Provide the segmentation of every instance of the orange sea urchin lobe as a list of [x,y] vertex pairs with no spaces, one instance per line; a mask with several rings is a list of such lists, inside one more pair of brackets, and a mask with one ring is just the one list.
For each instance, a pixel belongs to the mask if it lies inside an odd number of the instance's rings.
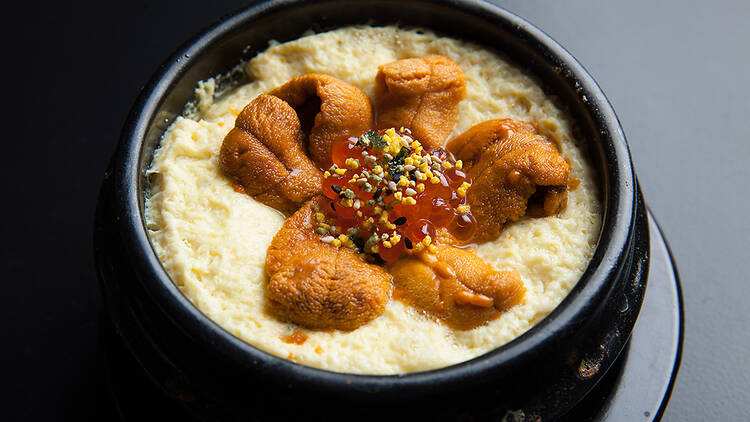
[[320,241],[309,225],[314,213],[313,207],[314,201],[310,201],[286,220],[268,248],[266,262],[266,270],[270,276],[267,288],[268,310],[275,316],[298,324],[307,328],[352,330],[368,322],[382,313],[389,298],[392,286],[391,277],[383,267],[367,263],[358,257],[357,253],[347,248],[338,248]]
[[469,329],[474,328],[498,317],[503,312],[520,302],[525,295],[525,288],[517,273],[505,271],[498,271],[470,251],[450,246],[442,245],[433,248],[433,253],[404,258],[395,262],[390,269],[401,300],[443,321],[448,325],[457,329]]
[[312,161],[319,167],[323,168],[330,165],[332,142],[343,137],[355,136],[369,129],[373,123],[372,109],[369,99],[366,94],[356,87],[329,75],[309,74],[295,78],[268,93],[280,98],[296,110],[303,124],[303,130],[309,134],[308,149]]
[[226,135],[220,151],[220,162],[224,172],[231,176],[245,192],[264,204],[271,206],[289,215],[303,203],[319,194],[321,185],[321,172],[311,161],[305,151],[303,134],[295,111],[284,101],[276,97],[261,94],[246,106],[237,117],[235,127]]
[[473,242],[483,242],[497,238],[506,222],[513,221],[526,214],[536,217],[553,215],[564,209],[567,199],[567,189],[570,167],[551,140],[537,132],[534,124],[508,119],[486,121],[474,126],[448,143],[446,148],[464,161],[468,174],[475,182],[467,198],[478,223]]
[[375,98],[378,114],[378,127],[408,127],[413,131],[413,135],[429,149],[440,146],[444,143],[456,124],[459,102],[464,98],[466,84],[463,72],[454,61],[444,56],[433,55],[423,57],[400,60],[380,66],[376,77]]

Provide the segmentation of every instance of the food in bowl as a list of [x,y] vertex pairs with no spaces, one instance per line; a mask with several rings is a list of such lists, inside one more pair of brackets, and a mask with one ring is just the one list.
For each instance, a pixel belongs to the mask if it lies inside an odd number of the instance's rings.
[[[594,250],[602,218],[595,179],[573,130],[573,124],[532,78],[493,51],[425,31],[386,27],[348,27],[269,47],[245,65],[250,82],[215,100],[212,80],[199,85],[197,112],[178,118],[166,131],[149,170],[152,181],[146,202],[146,216],[152,244],[171,278],[199,309],[234,335],[263,350],[306,365],[339,372],[373,374],[395,374],[433,369],[465,361],[501,346],[529,329],[558,305],[582,275]],[[273,275],[318,272],[323,260],[343,261],[367,285],[342,297],[357,298],[349,308],[314,306],[304,299],[306,277]],[[342,218],[359,231],[372,215],[356,216],[365,203],[363,193],[375,195],[378,190],[369,177],[359,185],[366,158],[354,162],[353,152],[376,158],[367,172],[373,174],[377,162],[394,163],[395,178],[386,164],[378,170],[391,176],[383,185],[391,210],[383,225],[391,231],[372,240],[372,230],[359,246],[343,229]],[[449,212],[446,224],[416,225],[401,221],[393,201],[398,196],[403,208],[418,207],[407,199],[429,191],[431,180],[452,171],[453,180],[443,183],[445,196],[431,195],[444,212],[427,211],[433,223]],[[531,175],[515,169],[521,164],[503,144],[541,151],[529,156],[555,161],[554,171],[542,173],[520,200],[510,201],[507,187]],[[442,66],[455,83],[403,93],[387,85],[389,76],[410,75]],[[319,118],[324,99],[319,89],[332,84],[334,94],[350,99],[339,114],[332,112]],[[264,166],[243,165],[230,159],[250,150],[232,150],[232,144],[256,147],[254,157],[269,157]],[[418,161],[436,155],[428,170],[436,172],[424,181],[405,160]],[[441,302],[429,282],[451,279],[444,285],[450,300]],[[496,280],[503,288],[482,292],[483,284],[468,280]],[[503,185],[486,175],[505,174]],[[363,191],[342,189],[350,180]],[[270,116],[271,126],[252,116]],[[435,262],[449,262],[448,268],[435,269]],[[409,235],[396,229],[410,225]],[[277,162],[277,171],[257,172],[272,167]],[[467,268],[476,273],[464,278]],[[284,135],[288,142],[274,143]],[[437,110],[437,117],[423,112]]]

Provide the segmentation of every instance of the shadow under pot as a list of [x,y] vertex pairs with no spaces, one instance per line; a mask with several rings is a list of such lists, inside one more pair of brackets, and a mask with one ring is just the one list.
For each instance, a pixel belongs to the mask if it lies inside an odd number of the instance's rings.
[[[101,190],[95,222],[96,262],[108,318],[117,335],[108,337],[162,398],[165,405],[202,419],[343,418],[377,419],[388,417],[452,420],[462,417],[495,418],[516,414],[522,420],[550,420],[562,415],[585,397],[622,351],[638,315],[648,272],[648,223],[643,201],[635,178],[626,141],[614,111],[592,78],[571,55],[537,28],[504,10],[483,2],[359,1],[345,9],[333,1],[268,1],[246,8],[224,19],[180,48],[157,72],[144,89],[130,113]],[[189,101],[198,82],[229,71],[239,62],[264,50],[270,39],[286,41],[298,38],[309,28],[320,31],[356,24],[385,25],[419,26],[503,52],[515,63],[536,77],[546,92],[553,92],[577,125],[600,183],[603,215],[596,251],[580,281],[553,312],[517,339],[477,358],[441,369],[390,376],[352,375],[307,367],[267,353],[236,338],[205,316],[181,293],[164,270],[149,241],[144,215],[144,193],[149,185],[145,175],[162,134]]]

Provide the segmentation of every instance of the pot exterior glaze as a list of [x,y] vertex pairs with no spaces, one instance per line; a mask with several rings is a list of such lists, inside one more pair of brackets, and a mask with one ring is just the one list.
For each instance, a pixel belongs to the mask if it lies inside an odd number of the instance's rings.
[[[555,419],[582,399],[612,364],[626,343],[640,308],[648,270],[648,223],[623,132],[613,110],[594,80],[572,56],[542,32],[513,14],[487,3],[475,1],[354,1],[342,8],[337,1],[264,1],[227,17],[179,49],[154,75],[132,108],[101,189],[95,226],[96,261],[107,312],[121,340],[154,382],[192,412],[210,419],[232,418],[253,412],[259,416],[331,416],[354,409],[367,409],[364,419],[394,415],[426,417],[431,413],[449,421],[464,414],[497,417],[521,408],[527,418]],[[183,109],[198,81],[229,71],[234,65],[264,50],[271,39],[282,42],[294,39],[310,28],[317,32],[353,24],[396,24],[430,28],[440,34],[471,41],[506,54],[517,65],[537,77],[546,92],[554,93],[578,126],[599,179],[603,201],[603,223],[597,249],[582,278],[560,305],[546,318],[517,339],[489,353],[463,363],[436,370],[392,376],[370,376],[343,374],[311,368],[268,354],[232,336],[200,312],[171,281],[149,243],[143,212],[147,170],[162,133]]]

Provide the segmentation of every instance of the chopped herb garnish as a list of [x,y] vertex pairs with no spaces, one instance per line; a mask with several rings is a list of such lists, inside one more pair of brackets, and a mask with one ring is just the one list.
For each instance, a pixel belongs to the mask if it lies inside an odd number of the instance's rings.
[[373,234],[366,240],[365,245],[365,250],[368,251],[372,249],[380,240],[379,236],[377,234]]
[[383,137],[375,131],[367,131],[364,136],[369,143],[371,143],[372,147],[378,149],[382,149],[389,145],[388,144]]
[[403,165],[405,158],[409,155],[410,151],[407,147],[402,146],[398,153],[391,161],[391,165],[394,166],[399,165]]
[[411,153],[410,149],[406,147],[402,146],[397,155],[391,159],[390,159],[388,164],[389,168],[389,173],[393,180],[398,180],[404,173],[403,165],[406,157]]
[[357,235],[350,235],[349,237],[352,242],[357,248],[360,252],[364,251],[365,243],[365,242],[362,237],[361,237]]
[[364,134],[358,138],[358,139],[356,143],[357,146],[363,146],[368,147],[370,146],[370,142],[366,135]]
[[355,197],[355,196],[354,192],[350,189],[345,189],[340,195],[348,199],[354,199]]

